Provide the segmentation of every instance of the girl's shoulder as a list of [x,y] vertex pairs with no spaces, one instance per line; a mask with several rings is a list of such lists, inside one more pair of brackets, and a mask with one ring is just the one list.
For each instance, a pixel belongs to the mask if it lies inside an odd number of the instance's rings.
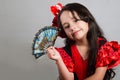
[[60,48],[56,48],[56,49],[59,53],[61,56],[64,63],[70,72],[74,72],[74,64],[72,59],[70,55],[71,54],[67,48],[65,47],[67,46]]
[[109,41],[111,42],[107,42],[103,45],[102,45],[98,51],[97,59],[96,63],[96,67],[108,66],[108,69],[112,68],[120,64],[120,44],[116,41]]

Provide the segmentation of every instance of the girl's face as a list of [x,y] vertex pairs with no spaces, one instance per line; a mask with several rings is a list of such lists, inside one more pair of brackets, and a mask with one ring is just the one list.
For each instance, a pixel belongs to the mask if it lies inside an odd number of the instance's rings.
[[76,41],[77,40],[86,39],[86,37],[88,30],[88,23],[87,23],[84,21],[80,20],[80,19],[76,12],[73,12],[75,17],[75,19],[73,16],[71,12],[69,11],[64,11],[61,15],[60,17],[61,23],[66,34],[69,38]]

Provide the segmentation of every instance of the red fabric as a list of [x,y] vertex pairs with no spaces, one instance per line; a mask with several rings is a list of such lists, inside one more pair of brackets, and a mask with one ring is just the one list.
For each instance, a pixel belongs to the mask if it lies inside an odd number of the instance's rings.
[[102,41],[106,42],[107,41],[103,38],[99,37],[97,41],[98,45],[100,44],[100,41]]
[[57,4],[50,7],[51,8],[51,12],[52,12],[54,16],[57,16],[60,11],[63,7],[64,6],[60,3],[57,3]]
[[72,45],[71,47],[72,51],[72,55],[73,59],[75,66],[74,64],[75,68],[75,71],[77,75],[78,79],[79,80],[84,80],[86,78],[86,74],[87,64],[87,60],[83,60],[83,59],[77,49],[75,45]]
[[52,14],[53,12],[54,18],[52,22],[52,26],[54,27],[58,27],[57,21],[57,17],[60,11],[63,7],[64,6],[60,3],[57,3],[57,4],[50,7]]
[[[98,51],[97,59],[96,63],[96,67],[108,66],[108,69],[112,68],[120,64],[120,44],[117,43],[119,42],[113,41],[109,42],[107,42],[102,46],[101,47]],[[87,62],[88,62],[87,60],[83,60],[83,59],[80,54],[75,45],[72,45],[71,48],[72,54],[72,58],[69,56],[63,48],[56,48],[59,52],[63,60],[63,61],[70,72],[75,72],[77,74],[78,80],[84,80],[86,77],[87,70],[86,72],[87,66]]]
[[54,27],[58,27],[57,20],[57,16],[55,16],[52,22],[52,26]]
[[[61,10],[64,6],[60,3],[57,3],[57,4],[50,7],[52,14],[53,12],[54,17],[52,21],[52,26],[55,27],[59,28],[57,21],[58,15]],[[65,38],[64,33],[60,33],[57,35],[61,37],[61,38]]]
[[56,49],[60,54],[64,63],[70,72],[74,72],[74,64],[72,59],[66,52],[63,48],[56,48]]
[[102,46],[101,47],[99,51],[98,50],[97,62],[96,63],[96,67],[108,66],[108,69],[112,68],[120,64],[120,44],[119,46],[118,42],[114,41],[110,41],[112,42],[107,42]]

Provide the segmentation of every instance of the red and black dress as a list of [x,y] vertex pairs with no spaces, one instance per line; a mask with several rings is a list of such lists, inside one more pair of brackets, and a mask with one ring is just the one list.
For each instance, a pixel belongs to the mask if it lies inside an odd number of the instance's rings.
[[[87,59],[85,60],[84,61],[77,49],[75,45],[70,46],[72,47],[66,46],[62,48],[56,48],[60,54],[63,60],[63,61],[70,72],[73,72],[75,75],[75,80],[84,80],[86,77],[86,73],[88,72],[86,72],[88,60]],[[117,43],[119,42],[113,41],[109,42],[106,42],[103,46],[102,45],[98,52],[97,58],[96,67],[108,66],[108,69],[112,68],[120,64],[120,45]]]

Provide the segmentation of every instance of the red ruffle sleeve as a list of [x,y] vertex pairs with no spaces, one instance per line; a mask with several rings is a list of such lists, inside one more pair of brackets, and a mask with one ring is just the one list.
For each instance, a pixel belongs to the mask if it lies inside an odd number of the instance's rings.
[[60,54],[64,63],[69,71],[72,72],[74,72],[74,64],[72,59],[66,52],[63,48],[56,48],[56,49]]
[[112,42],[107,42],[102,46],[101,47],[98,52],[97,58],[96,67],[99,67],[108,66],[108,69],[112,68],[120,64],[120,43],[119,45],[117,41],[110,41]]

